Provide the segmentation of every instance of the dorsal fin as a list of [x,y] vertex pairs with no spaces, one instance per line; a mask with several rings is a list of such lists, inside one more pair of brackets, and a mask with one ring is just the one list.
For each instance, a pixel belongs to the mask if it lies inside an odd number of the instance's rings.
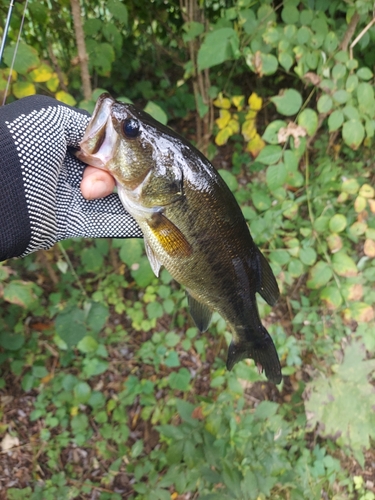
[[186,291],[186,294],[188,301],[189,310],[194,322],[198,329],[201,333],[205,332],[208,328],[211,320],[212,315],[212,311],[208,307],[197,300],[190,295],[188,291]]
[[256,290],[263,298],[269,305],[273,306],[278,299],[280,294],[277,282],[272,270],[270,266],[264,256],[258,248],[257,251],[257,286]]

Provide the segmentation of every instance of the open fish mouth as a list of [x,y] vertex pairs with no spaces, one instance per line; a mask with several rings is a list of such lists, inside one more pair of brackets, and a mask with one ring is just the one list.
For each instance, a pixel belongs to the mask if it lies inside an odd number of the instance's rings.
[[86,163],[98,168],[106,169],[108,163],[112,160],[115,149],[119,139],[118,135],[114,128],[111,116],[112,107],[115,101],[109,94],[102,94],[96,104],[91,120],[80,143],[80,150],[75,154],[78,158]]

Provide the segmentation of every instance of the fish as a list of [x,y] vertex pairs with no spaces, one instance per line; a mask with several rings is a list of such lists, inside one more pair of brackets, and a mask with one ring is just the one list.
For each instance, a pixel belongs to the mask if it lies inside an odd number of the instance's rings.
[[279,290],[276,279],[266,259],[254,242],[241,210],[232,192],[208,159],[190,143],[176,132],[133,105],[117,101],[108,94],[102,94],[97,101],[93,114],[79,146],[78,157],[86,163],[109,171],[116,181],[118,195],[124,207],[138,223],[144,236],[145,248],[153,272],[158,276],[163,265],[174,279],[185,287],[190,313],[200,333],[208,329],[213,311],[217,311],[225,320],[232,333],[232,339],[228,349],[226,365],[229,371],[237,363],[247,358],[253,359],[260,372],[264,371],[267,379],[276,384],[282,381],[280,361],[272,338],[261,322],[256,301],[256,293],[260,294],[269,305],[273,306],[279,298]]

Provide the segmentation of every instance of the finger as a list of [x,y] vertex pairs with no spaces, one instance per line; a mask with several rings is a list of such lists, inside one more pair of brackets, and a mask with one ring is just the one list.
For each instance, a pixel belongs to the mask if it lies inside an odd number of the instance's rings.
[[84,169],[83,178],[80,187],[82,194],[86,199],[90,200],[107,196],[112,193],[115,186],[115,181],[113,177],[107,172],[103,170],[93,167],[89,166]]

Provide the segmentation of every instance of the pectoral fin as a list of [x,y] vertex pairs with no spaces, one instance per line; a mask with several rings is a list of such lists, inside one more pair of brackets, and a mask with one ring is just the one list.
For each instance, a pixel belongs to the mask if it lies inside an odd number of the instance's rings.
[[173,223],[165,216],[160,212],[155,212],[152,216],[148,223],[151,230],[165,251],[172,257],[188,257],[192,252],[192,248],[191,246],[177,226]]
[[190,313],[193,319],[195,324],[201,333],[205,332],[208,328],[211,320],[212,314],[211,310],[206,306],[194,298],[186,291],[186,296],[187,296]]
[[159,274],[161,266],[161,265],[154,252],[146,240],[145,241],[145,247],[146,253],[152,269],[157,278],[158,276],[159,278]]
[[278,286],[275,277],[271,268],[267,261],[258,248],[257,253],[257,268],[258,273],[257,286],[256,290],[270,306],[274,305],[278,299],[280,294]]

